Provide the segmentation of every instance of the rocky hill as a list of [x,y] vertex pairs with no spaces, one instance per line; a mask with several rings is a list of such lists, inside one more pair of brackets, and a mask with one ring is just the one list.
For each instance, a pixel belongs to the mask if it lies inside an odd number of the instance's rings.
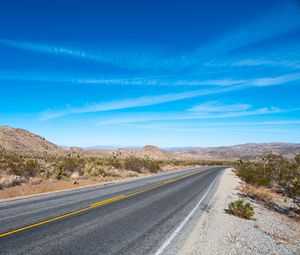
[[134,157],[143,158],[148,157],[152,159],[163,160],[174,159],[169,151],[163,150],[155,146],[149,145],[143,146],[145,147],[134,149],[123,148],[117,149],[90,149],[92,150],[86,149],[80,152],[84,153],[83,154],[91,156],[109,156],[116,155],[119,157],[124,158],[132,156]]
[[14,128],[7,126],[0,126],[0,144],[2,151],[3,149],[7,152],[10,153],[10,152],[27,155],[30,154],[36,154],[43,155],[47,153],[52,155],[57,154],[61,154],[65,152],[58,146],[48,141],[44,138],[40,136],[23,129],[18,128]]

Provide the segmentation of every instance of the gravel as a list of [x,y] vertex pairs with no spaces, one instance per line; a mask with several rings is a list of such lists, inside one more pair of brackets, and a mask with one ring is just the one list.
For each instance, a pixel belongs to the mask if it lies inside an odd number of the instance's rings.
[[285,216],[269,210],[252,200],[245,199],[253,205],[255,214],[256,221],[242,219],[225,213],[224,209],[227,208],[228,203],[239,198],[238,191],[235,189],[239,186],[240,181],[230,168],[224,172],[218,189],[212,203],[199,219],[193,230],[178,253],[179,255],[188,254],[227,254],[231,255],[250,254],[278,254],[282,255],[293,254],[300,254],[300,224]]

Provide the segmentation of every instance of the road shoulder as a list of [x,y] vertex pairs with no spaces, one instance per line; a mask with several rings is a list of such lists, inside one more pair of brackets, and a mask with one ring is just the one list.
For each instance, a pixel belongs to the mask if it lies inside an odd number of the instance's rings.
[[229,202],[239,198],[237,187],[239,186],[240,182],[239,178],[230,169],[224,171],[217,190],[211,203],[203,213],[191,233],[178,253],[179,254],[244,254],[299,254],[300,248],[300,224],[286,217],[274,212],[269,211],[259,204],[251,201],[254,207],[256,220],[252,221],[241,219],[231,215],[226,214],[224,210],[227,206]]

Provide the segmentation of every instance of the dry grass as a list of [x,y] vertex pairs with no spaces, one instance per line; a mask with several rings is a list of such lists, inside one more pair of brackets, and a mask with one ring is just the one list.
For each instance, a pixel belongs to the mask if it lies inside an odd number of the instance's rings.
[[261,186],[256,186],[249,184],[243,184],[245,185],[241,185],[239,188],[240,191],[245,194],[249,197],[258,201],[260,201],[269,204],[273,204],[279,199],[279,195],[275,193],[269,189]]
[[293,203],[291,199],[287,197],[275,192],[270,189],[264,187],[251,185],[252,184],[243,184],[237,189],[239,190],[245,195],[257,201],[262,203],[266,208],[271,209],[297,221],[300,222],[300,209]]

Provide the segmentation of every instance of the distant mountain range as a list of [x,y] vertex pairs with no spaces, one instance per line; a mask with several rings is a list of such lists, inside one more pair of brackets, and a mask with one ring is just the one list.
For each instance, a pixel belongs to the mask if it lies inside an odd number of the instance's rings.
[[117,152],[120,157],[134,156],[139,157],[143,157],[148,156],[152,158],[159,159],[220,159],[235,160],[240,158],[249,159],[254,159],[262,156],[269,152],[281,154],[289,158],[294,157],[295,154],[300,153],[300,144],[296,143],[284,143],[280,142],[268,143],[250,143],[230,146],[212,147],[183,147],[167,148],[161,149],[155,146],[149,145],[143,147],[131,146],[120,148],[117,146],[96,146],[84,148],[72,147],[62,147],[54,144],[48,141],[44,138],[40,136],[23,129],[15,128],[7,126],[0,126],[0,146],[8,152],[11,152],[21,154],[38,154],[42,155],[49,154],[62,155],[72,151],[76,151],[86,155],[103,156],[111,155]]
[[124,149],[131,149],[136,150],[134,149],[139,149],[142,147],[138,146],[123,146],[125,147],[115,145],[115,146],[100,145],[98,146],[82,147],[83,150],[117,150],[121,148]]

